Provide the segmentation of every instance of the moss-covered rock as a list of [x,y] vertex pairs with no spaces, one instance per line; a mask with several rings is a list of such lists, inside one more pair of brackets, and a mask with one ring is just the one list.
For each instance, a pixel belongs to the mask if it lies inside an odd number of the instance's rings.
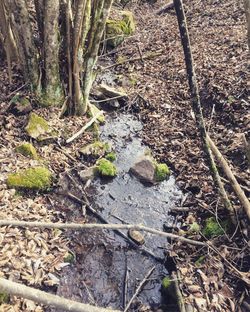
[[34,168],[29,168],[13,174],[10,174],[7,179],[7,184],[9,188],[21,189],[34,190],[44,190],[48,189],[51,185],[52,181],[52,175],[50,171],[46,168],[44,167],[32,167]]
[[[95,105],[91,104],[89,104],[89,109],[88,113],[89,117],[93,117],[99,113],[100,111]],[[101,114],[97,119],[102,125],[105,121],[105,117],[104,114]]]
[[98,160],[96,164],[96,171],[100,176],[105,177],[113,177],[117,175],[117,169],[115,165],[111,162],[108,160],[104,158],[103,158],[99,160]]
[[1,292],[0,295],[0,305],[6,303],[8,303],[10,298],[9,294],[5,293],[6,292]]
[[158,182],[160,182],[166,179],[170,174],[170,173],[169,169],[167,165],[163,163],[156,163],[155,166],[155,180]]
[[109,47],[113,48],[117,47],[120,43],[122,43],[126,36],[132,35],[134,33],[135,29],[135,23],[134,18],[132,12],[126,11],[121,11],[118,18],[112,19],[108,19],[106,23],[106,27],[107,43]]
[[112,162],[114,162],[116,160],[116,156],[115,152],[112,152],[108,153],[105,157],[106,159]]
[[107,153],[111,151],[111,149],[110,145],[106,142],[96,141],[96,142],[89,144],[80,149],[80,153],[85,156],[100,157],[104,156]]
[[38,159],[38,156],[35,148],[31,143],[25,142],[15,148],[16,152],[21,154],[27,157],[29,157],[33,159]]
[[32,112],[31,114],[30,112],[28,123],[25,129],[29,136],[35,139],[42,139],[43,136],[52,132],[46,120],[43,118]]
[[71,252],[67,252],[67,253],[64,257],[64,262],[69,263],[73,263],[75,260],[75,255]]
[[208,238],[212,238],[217,236],[222,235],[228,230],[229,224],[228,220],[222,221],[220,225],[214,217],[211,217],[205,220],[205,226],[202,231],[203,235]]

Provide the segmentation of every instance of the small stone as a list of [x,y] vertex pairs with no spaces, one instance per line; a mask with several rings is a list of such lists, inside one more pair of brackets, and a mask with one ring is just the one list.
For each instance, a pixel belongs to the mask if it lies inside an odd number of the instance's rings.
[[89,167],[89,168],[82,170],[78,173],[81,180],[84,182],[88,181],[88,180],[93,178],[95,173],[95,168],[93,167]]
[[143,245],[145,243],[145,239],[143,235],[139,231],[130,229],[128,232],[129,237],[139,245]]
[[[89,117],[94,117],[96,115],[100,112],[99,108],[98,108],[94,105],[93,104],[89,104]],[[101,114],[97,119],[102,125],[105,121],[105,118],[104,114]]]
[[28,123],[25,129],[29,136],[35,139],[42,139],[43,136],[46,135],[50,134],[52,132],[46,120],[43,118],[34,113],[30,113]]
[[130,172],[141,181],[141,182],[146,183],[154,184],[155,182],[154,177],[155,179],[155,167],[153,163],[150,159],[146,158],[145,158],[137,162],[131,169],[130,167]]
[[15,148],[16,152],[17,152],[27,157],[29,157],[33,159],[38,159],[38,156],[35,148],[31,143],[25,142]]
[[89,144],[81,148],[79,151],[82,155],[86,156],[101,157],[105,155],[105,153],[112,151],[108,143],[99,141],[96,141],[96,142]]

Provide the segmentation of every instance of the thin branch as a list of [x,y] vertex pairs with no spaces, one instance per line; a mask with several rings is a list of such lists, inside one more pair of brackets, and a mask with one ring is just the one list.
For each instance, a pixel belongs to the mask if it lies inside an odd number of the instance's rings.
[[138,61],[140,60],[144,60],[149,59],[160,56],[163,54],[163,51],[159,51],[161,52],[152,52],[147,54],[143,56],[136,57],[124,60],[110,65],[101,69],[103,71],[111,68],[114,67],[125,64],[125,63]]
[[237,181],[232,171],[227,163],[227,162],[214,143],[211,138],[207,135],[207,139],[211,149],[218,161],[227,177],[231,183],[232,188],[234,189],[235,193],[240,201],[247,215],[249,220],[250,220],[250,203],[244,192]]
[[203,145],[208,161],[211,173],[213,177],[214,181],[218,188],[222,199],[227,210],[228,210],[233,223],[236,223],[234,212],[234,210],[229,199],[222,182],[215,163],[214,158],[208,143],[207,136],[200,99],[198,86],[195,72],[193,63],[193,59],[191,47],[188,30],[187,23],[182,0],[174,0],[174,4],[177,17],[178,21],[182,44],[184,52],[186,67],[190,91],[192,100],[192,104],[198,130],[199,130]]
[[104,308],[92,306],[88,304],[85,304],[67,299],[30,287],[2,278],[0,278],[0,289],[5,292],[11,295],[19,296],[23,298],[29,299],[38,303],[43,304],[47,306],[53,306],[61,311],[82,312],[120,312],[117,310],[112,310]]
[[183,242],[196,246],[207,246],[207,244],[203,242],[197,241],[190,239],[174,234],[165,232],[148,227],[142,225],[124,224],[95,224],[67,223],[63,223],[55,222],[57,223],[39,222],[36,221],[32,222],[25,221],[7,220],[0,220],[0,226],[14,226],[28,228],[34,228],[32,227],[39,228],[59,229],[74,230],[99,229],[122,230],[131,230],[144,231],[153,234],[168,238],[173,240],[177,240]]
[[151,268],[147,273],[143,279],[138,286],[134,294],[128,303],[124,310],[124,312],[127,312],[131,305],[133,301],[137,296],[146,282],[147,282],[147,280],[153,272],[155,268],[155,266]]
[[76,133],[71,137],[67,140],[66,139],[66,143],[70,143],[71,142],[78,137],[87,129],[104,113],[103,111],[99,111],[89,122]]

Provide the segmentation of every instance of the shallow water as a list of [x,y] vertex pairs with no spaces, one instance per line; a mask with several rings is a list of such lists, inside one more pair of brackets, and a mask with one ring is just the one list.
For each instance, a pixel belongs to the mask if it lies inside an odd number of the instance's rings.
[[[168,274],[163,264],[157,261],[153,257],[147,256],[140,252],[141,247],[135,249],[123,238],[111,231],[103,230],[102,231],[72,232],[71,237],[74,251],[76,255],[76,262],[70,266],[64,269],[58,291],[59,295],[83,302],[105,307],[123,309],[125,305],[124,300],[128,302],[140,282],[151,268],[155,267],[150,279],[143,288],[130,311],[138,311],[144,305],[149,306],[149,311],[155,311],[161,306],[162,298],[160,290],[162,278]],[[110,118],[102,128],[101,140],[111,143],[117,155],[116,165],[118,170],[118,175],[114,179],[104,181],[98,178],[94,180],[88,190],[88,195],[92,206],[110,223],[123,223],[141,224],[161,230],[164,222],[174,222],[168,214],[169,209],[174,206],[181,200],[182,194],[175,184],[175,180],[172,175],[168,180],[154,186],[145,186],[134,177],[130,175],[129,170],[139,157],[148,150],[142,144],[139,134],[142,129],[141,123],[129,115],[121,115],[115,118]],[[167,240],[154,235],[145,233],[145,244],[142,248],[150,250],[154,256],[164,259],[164,251],[167,247]],[[126,271],[128,276],[127,281],[127,291],[124,290]],[[88,222],[99,222],[90,216]],[[126,231],[122,232],[127,235]]]

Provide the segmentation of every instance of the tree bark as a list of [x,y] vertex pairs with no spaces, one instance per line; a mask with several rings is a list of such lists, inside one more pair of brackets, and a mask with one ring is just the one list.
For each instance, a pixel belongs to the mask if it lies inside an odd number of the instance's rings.
[[95,0],[93,4],[91,26],[89,34],[88,43],[88,47],[85,55],[85,59],[83,69],[84,71],[82,79],[83,98],[81,104],[76,107],[76,113],[79,115],[85,114],[88,108],[89,100],[89,96],[92,84],[93,84],[94,76],[93,70],[97,60],[98,51],[108,15],[109,15],[110,9],[112,5],[113,0]]
[[250,52],[250,0],[244,0],[245,11],[246,17],[247,26],[248,40],[248,44],[249,50]]
[[62,104],[62,98],[63,98],[61,85],[59,71],[59,35],[58,24],[59,10],[60,0],[46,0],[45,4],[44,29],[44,43],[43,41],[44,49],[45,78],[45,83],[43,99],[45,105],[58,105]]
[[33,35],[28,12],[26,0],[8,0],[9,5],[13,15],[12,24],[13,22],[13,31],[15,39],[18,49],[19,60],[23,71],[25,80],[31,84],[33,90],[36,91],[38,86],[39,78],[39,70],[37,56],[37,51],[34,42]]

